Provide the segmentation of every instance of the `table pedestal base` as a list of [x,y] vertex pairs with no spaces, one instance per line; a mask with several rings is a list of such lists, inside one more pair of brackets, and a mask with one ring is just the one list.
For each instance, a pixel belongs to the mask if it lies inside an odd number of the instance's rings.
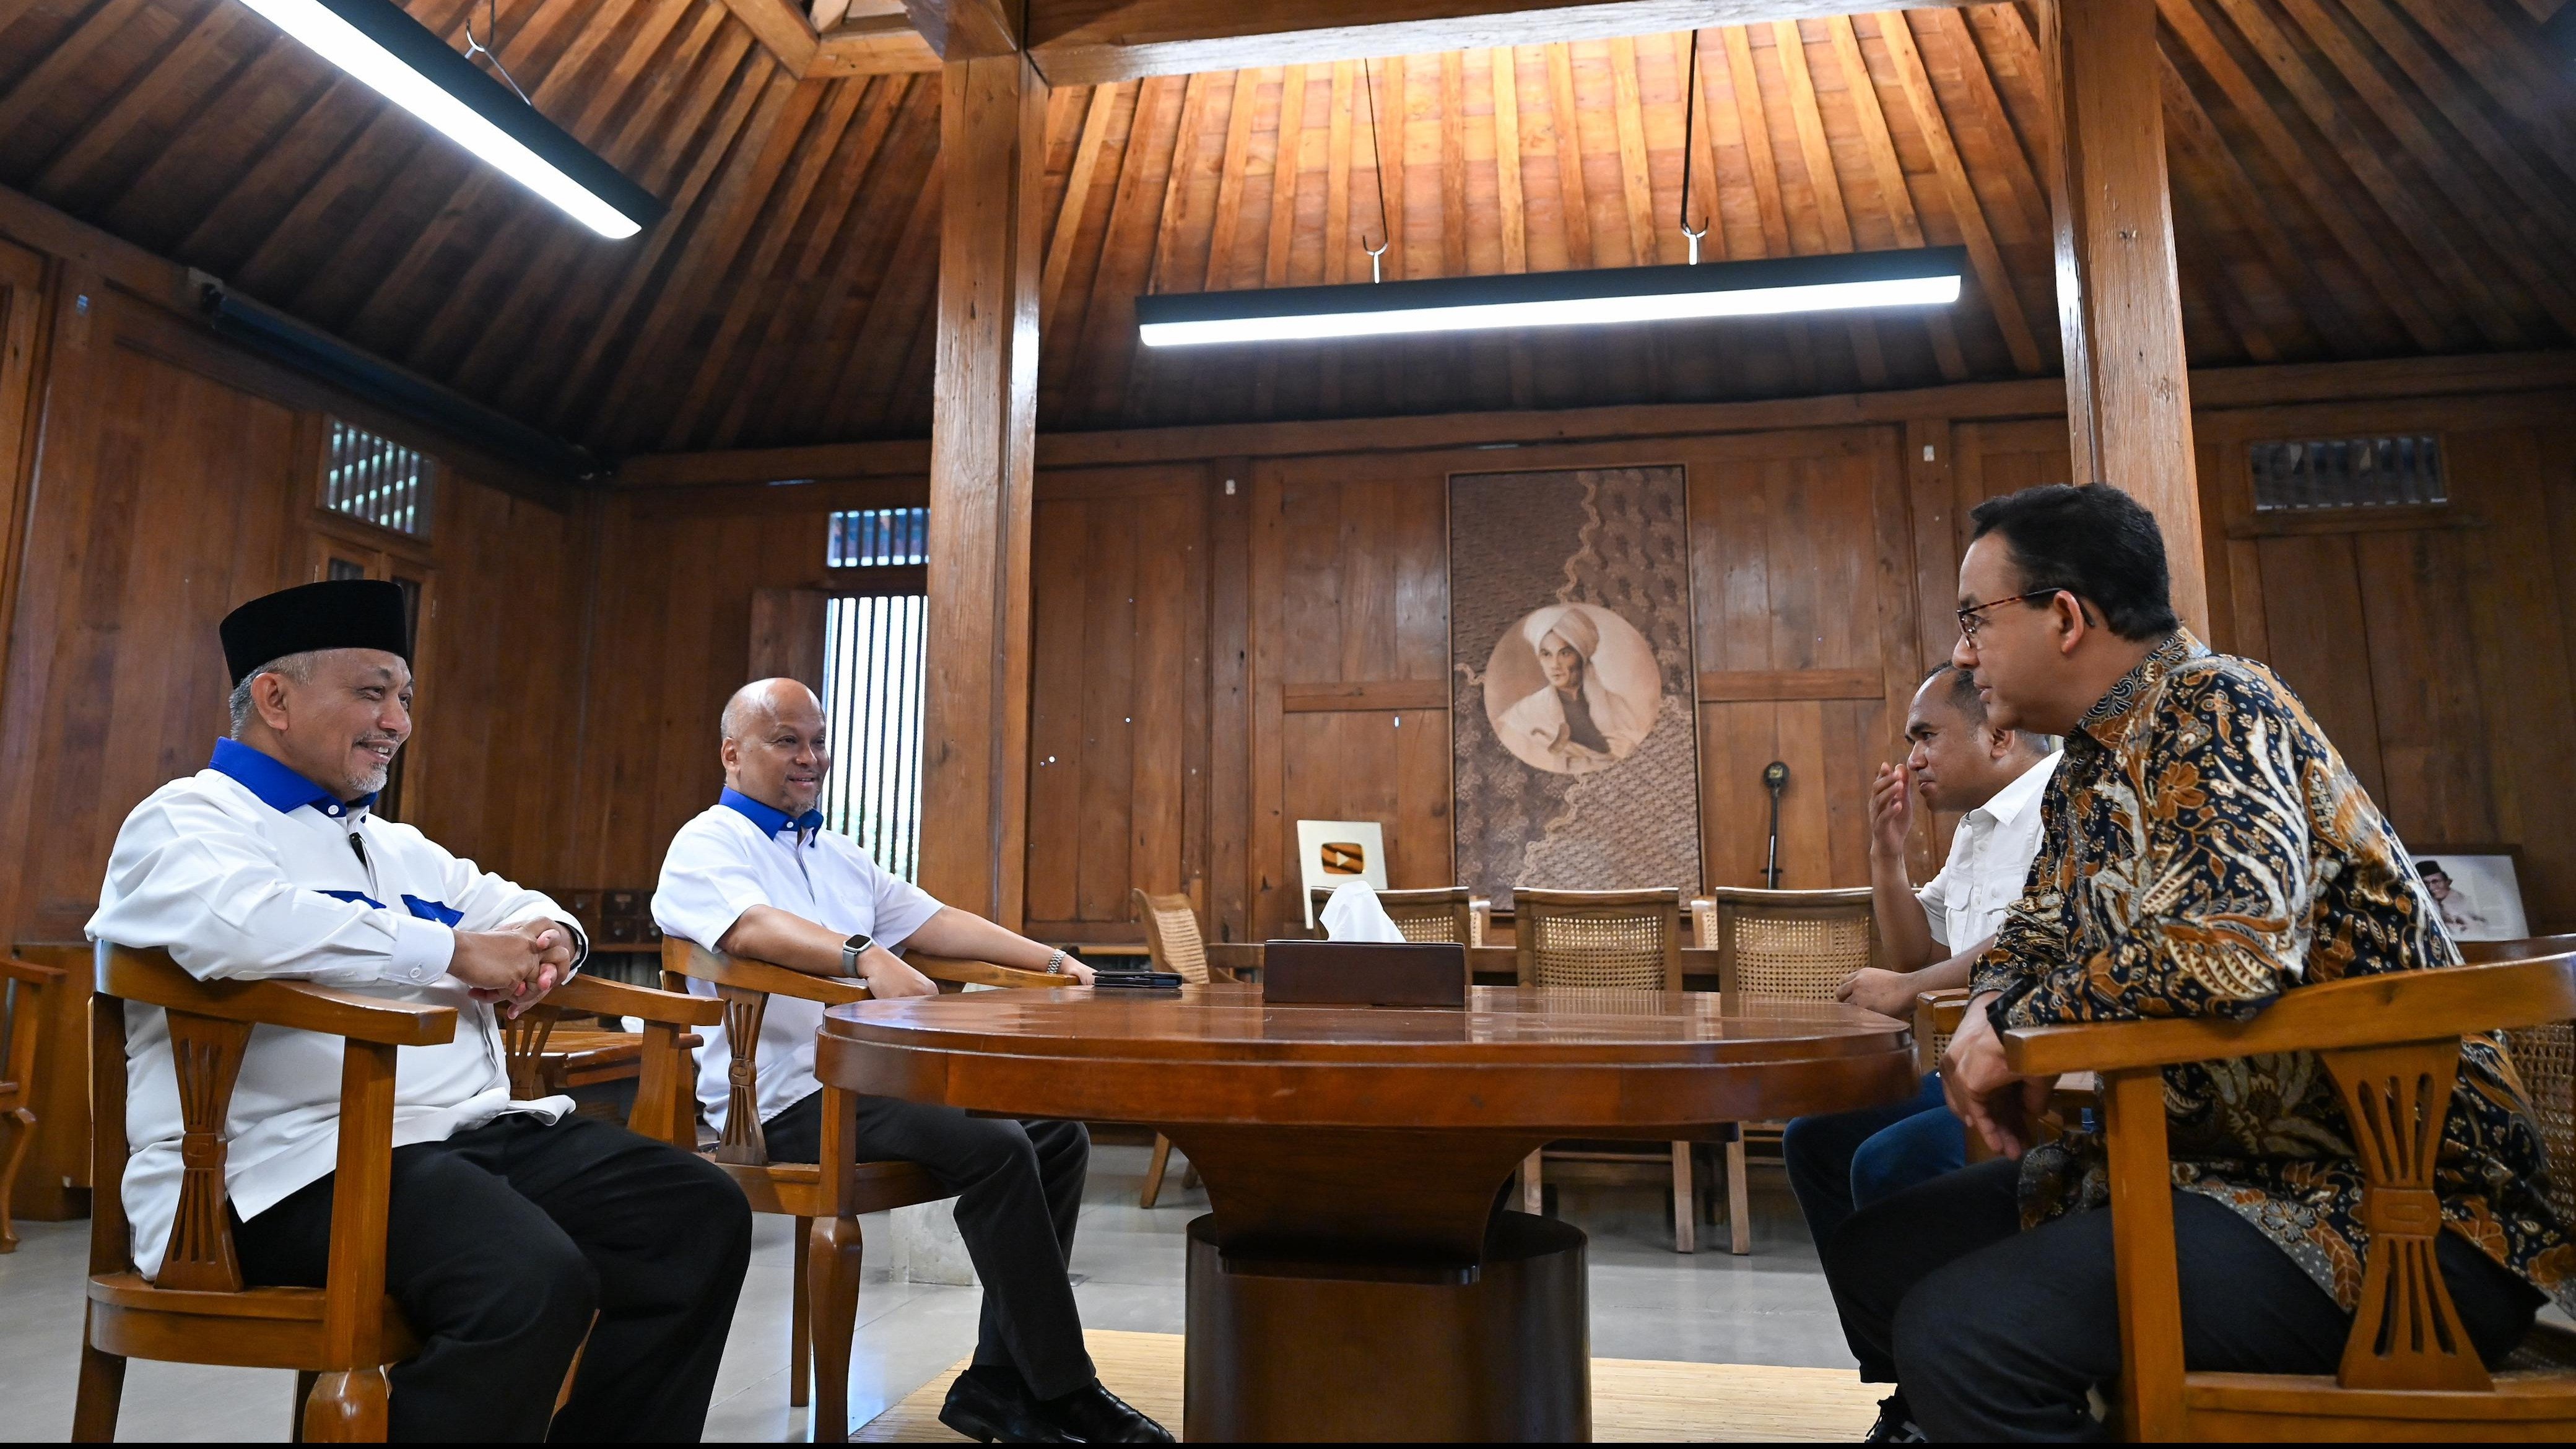
[[1193,1441],[1586,1441],[1591,1435],[1585,1236],[1554,1219],[1500,1213],[1474,1282],[1389,1281],[1358,1264],[1264,1256],[1230,1272],[1213,1235],[1214,1214],[1190,1224],[1184,1437]]

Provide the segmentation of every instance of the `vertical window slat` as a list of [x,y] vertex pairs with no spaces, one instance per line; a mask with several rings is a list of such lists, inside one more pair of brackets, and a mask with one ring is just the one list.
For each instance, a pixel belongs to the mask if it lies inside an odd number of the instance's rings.
[[839,596],[829,602],[826,619],[824,699],[828,735],[835,749],[823,799],[827,827],[849,835],[888,871],[910,881],[919,869],[921,715],[923,706],[925,601],[920,593],[883,596]]

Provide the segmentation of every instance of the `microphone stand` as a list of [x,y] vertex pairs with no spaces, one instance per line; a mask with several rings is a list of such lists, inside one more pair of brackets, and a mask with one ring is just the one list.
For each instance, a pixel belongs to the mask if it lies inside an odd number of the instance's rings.
[[1789,770],[1784,762],[1773,761],[1764,768],[1762,779],[1770,798],[1770,815],[1768,853],[1765,870],[1766,889],[1779,889],[1780,872],[1778,863],[1779,811],[1781,794],[1789,778]]

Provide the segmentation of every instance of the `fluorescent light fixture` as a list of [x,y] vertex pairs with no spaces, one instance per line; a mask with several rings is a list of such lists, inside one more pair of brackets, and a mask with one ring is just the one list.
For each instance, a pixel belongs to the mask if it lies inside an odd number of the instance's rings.
[[246,5],[328,60],[606,238],[619,239],[635,235],[665,214],[661,203],[403,11],[393,0],[242,0]]
[[1248,341],[1305,340],[1448,331],[1749,316],[1842,309],[1940,305],[1957,301],[1965,259],[1964,248],[1946,247],[1699,265],[1677,265],[1143,297],[1136,304],[1142,342],[1157,347]]

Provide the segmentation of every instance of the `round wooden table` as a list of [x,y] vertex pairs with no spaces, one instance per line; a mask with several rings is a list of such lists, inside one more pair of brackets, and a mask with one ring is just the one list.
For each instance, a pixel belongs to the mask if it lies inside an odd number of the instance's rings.
[[1851,1007],[1728,1003],[1715,994],[1475,987],[1466,1010],[1265,1006],[1258,987],[1211,986],[1156,993],[1009,990],[832,1007],[818,1038],[817,1076],[838,1088],[995,1114],[1139,1123],[1162,1129],[1201,1171],[1212,1210],[1190,1225],[1184,1434],[1193,1440],[1588,1439],[1590,1427],[1584,1236],[1566,1223],[1497,1209],[1500,1192],[1526,1154],[1559,1138],[1686,1139],[1732,1124],[1895,1102],[1917,1090],[1907,1025]]

